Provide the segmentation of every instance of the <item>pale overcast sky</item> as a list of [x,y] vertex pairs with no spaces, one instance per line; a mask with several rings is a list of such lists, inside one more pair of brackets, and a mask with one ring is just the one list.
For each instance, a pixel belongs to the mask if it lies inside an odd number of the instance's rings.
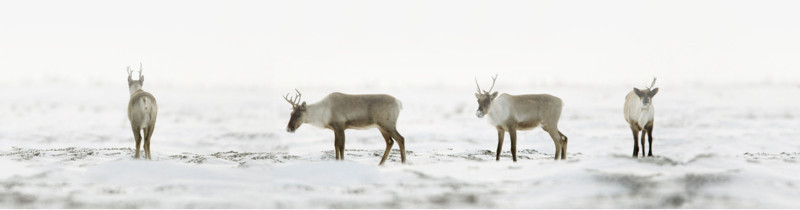
[[0,82],[10,84],[22,81],[45,81],[54,79],[85,83],[114,83],[125,80],[124,66],[143,63],[148,81],[176,84],[233,84],[281,87],[370,83],[402,84],[471,84],[474,76],[487,78],[498,72],[508,83],[551,82],[606,84],[633,83],[640,85],[647,84],[652,76],[659,76],[659,82],[755,82],[768,80],[791,83],[800,79],[800,1],[420,1],[108,1],[27,1],[0,1]]

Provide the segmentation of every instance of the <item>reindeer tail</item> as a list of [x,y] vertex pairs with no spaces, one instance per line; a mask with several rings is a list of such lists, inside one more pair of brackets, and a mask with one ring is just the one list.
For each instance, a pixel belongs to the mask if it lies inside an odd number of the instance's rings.
[[395,100],[397,105],[398,105],[398,107],[401,111],[403,109],[403,105],[401,101],[399,100]]

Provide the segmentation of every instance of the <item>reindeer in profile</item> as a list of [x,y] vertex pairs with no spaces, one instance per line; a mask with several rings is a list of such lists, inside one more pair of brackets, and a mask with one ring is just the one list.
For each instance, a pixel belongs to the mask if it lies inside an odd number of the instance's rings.
[[139,80],[132,80],[132,72],[129,65],[127,68],[128,78],[128,83],[130,94],[130,99],[128,105],[128,116],[135,139],[136,145],[136,151],[135,158],[139,159],[140,155],[141,138],[144,138],[144,150],[146,159],[151,159],[150,142],[155,126],[157,116],[158,108],[156,100],[153,95],[142,90],[144,79],[142,72],[142,66],[140,62],[139,76]]
[[498,135],[498,143],[496,156],[496,160],[499,161],[505,132],[509,133],[511,141],[511,150],[513,161],[517,162],[516,149],[517,136],[516,130],[530,130],[540,126],[551,136],[555,146],[555,160],[566,158],[567,145],[568,139],[565,135],[558,130],[558,124],[562,109],[562,101],[557,97],[547,94],[512,95],[504,94],[498,96],[498,92],[491,92],[498,76],[494,76],[492,86],[489,91],[481,90],[476,79],[477,93],[475,93],[479,107],[476,113],[477,117],[482,118],[489,114],[489,123],[497,129]]
[[624,116],[632,131],[634,140],[633,157],[638,157],[639,145],[638,147],[637,141],[641,130],[641,137],[642,157],[645,157],[645,135],[647,135],[649,142],[649,151],[646,156],[653,156],[652,151],[652,146],[653,142],[652,133],[653,129],[655,109],[651,99],[658,93],[659,88],[653,88],[657,78],[654,78],[650,86],[642,90],[635,88],[630,92],[626,96],[624,107]]
[[307,123],[322,128],[333,130],[335,139],[335,159],[344,161],[345,153],[345,129],[365,129],[377,127],[385,140],[386,148],[379,165],[383,165],[387,158],[393,144],[393,140],[397,142],[400,150],[402,163],[406,162],[404,139],[396,129],[396,124],[402,105],[400,101],[389,95],[382,94],[376,95],[352,95],[335,92],[330,94],[317,103],[311,104],[301,103],[301,92],[297,91],[295,98],[289,98],[289,93],[283,98],[292,105],[291,115],[286,131],[292,133],[297,130],[302,124]]

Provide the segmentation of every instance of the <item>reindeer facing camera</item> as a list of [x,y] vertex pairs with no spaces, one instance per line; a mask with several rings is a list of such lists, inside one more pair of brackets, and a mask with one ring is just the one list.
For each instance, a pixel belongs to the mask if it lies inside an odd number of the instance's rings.
[[637,141],[641,130],[641,137],[642,157],[645,157],[645,134],[649,139],[649,150],[646,156],[653,156],[652,151],[653,138],[652,136],[655,110],[651,99],[658,93],[659,88],[653,88],[657,78],[654,78],[650,86],[645,89],[632,88],[634,89],[627,94],[624,106],[624,116],[632,131],[634,140],[633,157],[638,157],[639,145],[638,147]]

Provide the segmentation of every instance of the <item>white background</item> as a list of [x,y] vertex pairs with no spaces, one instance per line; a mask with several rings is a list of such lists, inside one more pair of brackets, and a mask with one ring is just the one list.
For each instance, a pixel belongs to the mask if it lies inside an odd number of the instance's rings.
[[343,85],[368,82],[401,87],[428,84],[450,84],[471,86],[473,76],[504,75],[502,82],[529,84],[644,84],[653,76],[660,76],[665,84],[707,83],[793,83],[800,79],[800,50],[799,2],[791,1],[397,1],[3,1],[0,5],[0,63],[2,84],[62,81],[117,84],[124,81],[124,66],[142,63],[153,84],[247,85],[267,88],[278,87],[282,90],[316,84]]
[[[796,1],[223,1],[0,1],[0,208],[800,208],[800,175],[800,85],[800,6]],[[333,132],[304,124],[294,134],[285,132],[291,106],[279,97],[295,88],[303,92],[303,99],[312,104],[331,92],[390,94],[404,102],[397,128],[406,140],[408,163],[402,165],[396,145],[384,166],[377,166],[386,144],[377,130],[346,130],[346,161],[333,161]],[[518,132],[518,162],[512,162],[507,134],[500,161],[495,161],[496,129],[475,115],[474,77],[487,89],[493,74],[500,74],[495,90],[510,94],[549,93],[565,101],[558,128],[569,137],[567,160],[553,162],[554,143],[542,129]],[[153,161],[134,160],[134,140],[126,114],[129,98],[124,67],[140,63],[144,64],[145,90],[155,95],[160,109],[152,143]],[[624,96],[633,88],[648,85],[658,75],[653,150],[654,157],[632,158],[632,134],[622,115]]]

